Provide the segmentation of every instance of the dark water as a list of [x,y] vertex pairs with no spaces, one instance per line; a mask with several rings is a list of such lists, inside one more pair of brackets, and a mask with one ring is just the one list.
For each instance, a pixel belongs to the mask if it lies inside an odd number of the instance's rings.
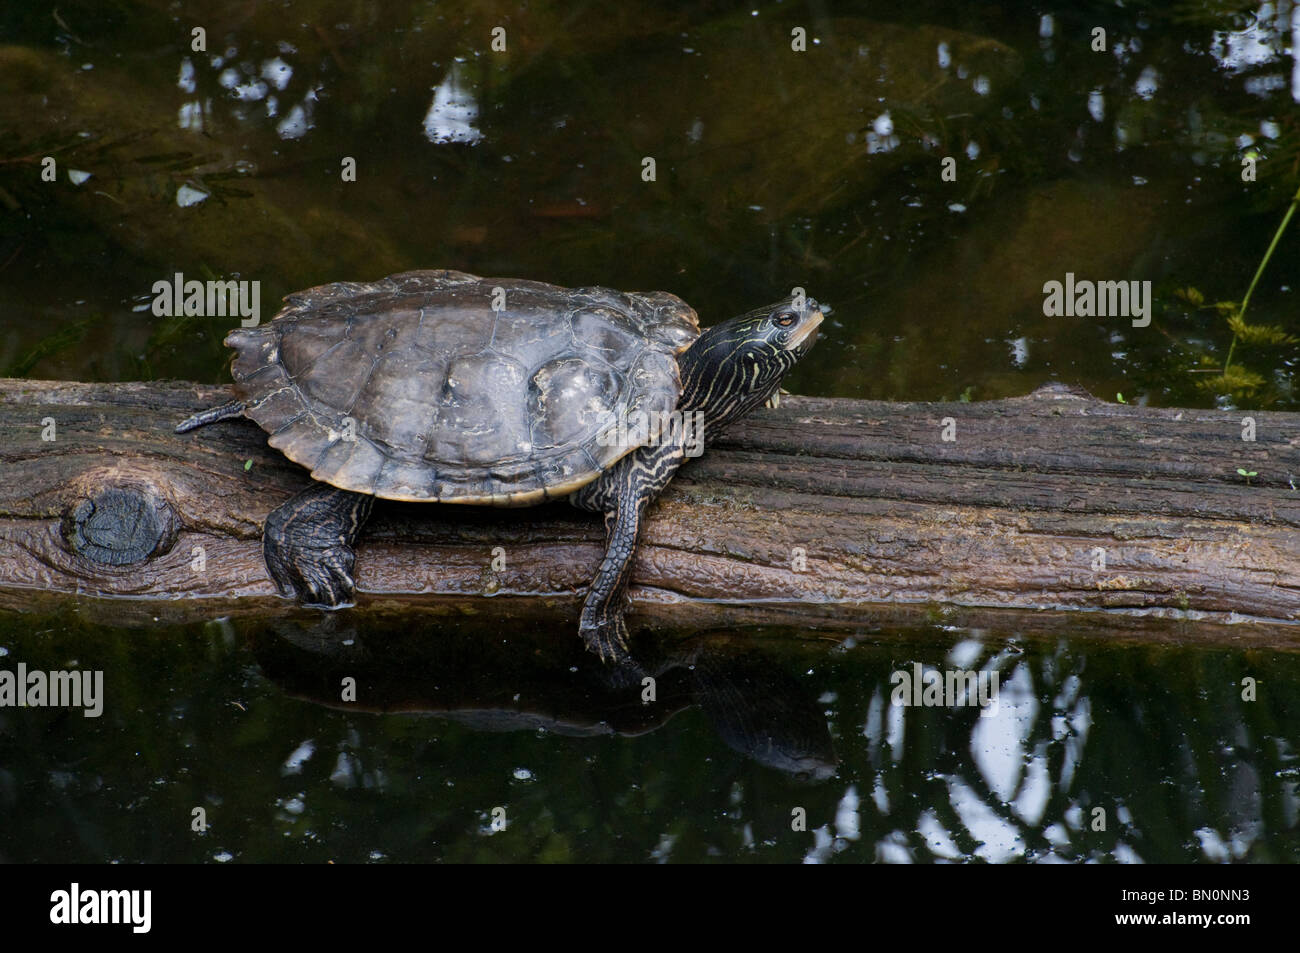
[[[1297,223],[1283,235],[1251,298],[1246,321],[1260,329],[1231,349],[1237,377],[1222,374],[1234,335],[1218,302],[1241,302],[1297,187],[1300,14],[1293,3],[1063,3],[659,4],[352,2],[60,2],[9,1],[0,12],[0,375],[86,380],[224,379],[226,318],[154,318],[151,287],[172,276],[260,280],[263,308],[299,287],[425,267],[679,293],[711,323],[801,286],[835,307],[822,343],[787,384],[797,393],[913,400],[1017,396],[1052,378],[1138,403],[1295,409]],[[930,630],[667,632],[659,654],[665,698],[645,707],[601,683],[579,654],[523,670],[524,647],[563,645],[574,623],[484,609],[485,624],[359,616],[322,635],[306,620],[111,625],[92,603],[0,615],[4,665],[104,671],[106,704],[100,719],[54,709],[0,709],[0,855],[5,859],[567,860],[1300,859],[1297,654],[1178,638],[1148,645],[1093,636]],[[890,673],[920,664],[1000,673],[1000,710],[889,706]],[[1151,319],[1044,316],[1043,285],[1069,273],[1085,279],[1152,282]],[[410,711],[362,713],[325,706],[351,665],[374,707]],[[208,832],[190,832],[194,808],[207,810]],[[1242,701],[1242,678],[1258,679],[1257,700]],[[43,157],[55,158],[56,181],[41,181]],[[791,30],[802,27],[808,50],[791,51]],[[492,831],[492,808],[505,808],[506,830]],[[193,28],[205,29],[206,52],[191,49]],[[806,809],[806,831],[791,830],[794,809]],[[506,50],[491,50],[493,28],[505,29]]]
[[[5,617],[5,662],[21,658],[29,667],[103,669],[107,703],[98,719],[54,709],[0,710],[0,793],[6,816],[0,847],[6,860],[598,861],[602,860],[919,862],[936,860],[1293,861],[1300,855],[1294,713],[1300,700],[1300,657],[1292,653],[1111,643],[1083,637],[1034,638],[952,631],[871,632],[813,643],[776,630],[702,633],[648,648],[662,659],[657,703],[645,706],[604,684],[578,651],[555,657],[570,629],[554,625],[503,637],[501,624],[444,620],[436,626],[366,620],[350,631],[230,623],[106,631],[76,615],[43,619]],[[984,718],[976,707],[893,706],[891,673],[918,665],[998,672],[998,706]],[[361,711],[338,703],[342,678],[356,677]],[[1242,678],[1260,679],[1258,701],[1242,702]],[[206,811],[207,832],[190,830],[195,808]],[[506,828],[492,830],[498,808]]]

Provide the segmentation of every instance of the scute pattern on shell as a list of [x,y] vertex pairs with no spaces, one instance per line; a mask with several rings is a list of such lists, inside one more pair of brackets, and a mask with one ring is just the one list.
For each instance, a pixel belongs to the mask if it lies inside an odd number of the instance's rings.
[[[236,351],[231,370],[248,415],[271,434],[269,442],[324,483],[389,499],[519,505],[566,494],[589,482],[633,447],[602,444],[600,436],[633,412],[673,411],[682,390],[676,357],[698,337],[698,317],[686,303],[666,292],[624,293],[600,287],[569,289],[534,281],[486,279],[456,271],[414,271],[370,283],[335,283],[292,294],[274,321],[257,328],[232,330],[225,342]],[[504,289],[504,309],[493,311],[494,290]]]

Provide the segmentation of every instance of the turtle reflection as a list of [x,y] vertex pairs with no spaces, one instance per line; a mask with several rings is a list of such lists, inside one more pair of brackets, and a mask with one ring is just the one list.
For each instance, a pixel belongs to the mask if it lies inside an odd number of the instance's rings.
[[[698,705],[724,744],[758,763],[801,779],[821,781],[834,775],[838,764],[826,720],[815,696],[771,659],[716,630],[669,643],[647,638],[644,670],[653,680],[653,698],[644,682],[626,683],[580,647],[543,629],[502,640],[485,639],[480,625],[440,624],[436,639],[426,630],[383,631],[368,626],[364,633],[354,624],[333,615],[302,624],[282,619],[250,636],[253,651],[265,675],[290,695],[339,710],[434,715],[484,732],[544,730],[567,736],[641,735],[658,729],[679,712]],[[355,679],[355,702],[342,700],[340,688],[345,678]]]

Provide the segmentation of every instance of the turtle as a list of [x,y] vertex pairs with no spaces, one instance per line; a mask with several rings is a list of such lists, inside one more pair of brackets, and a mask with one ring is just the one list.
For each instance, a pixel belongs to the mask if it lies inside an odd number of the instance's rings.
[[701,331],[695,310],[668,292],[624,292],[602,287],[567,288],[534,280],[481,277],[455,270],[419,270],[367,283],[337,282],[291,294],[271,322],[227,334],[236,399],[187,418],[176,427],[178,434],[228,418],[248,417],[269,433],[268,444],[311,472],[312,485],[268,513],[263,530],[264,562],[281,595],[313,607],[340,608],[355,604],[354,548],[376,499],[523,507],[559,498],[604,517],[608,548],[585,597],[578,628],[587,646],[606,663],[631,661],[623,612],[629,575],[645,511],[688,457],[702,452],[706,437],[777,396],[782,376],[811,349],[824,316],[818,303],[797,288],[791,296]]

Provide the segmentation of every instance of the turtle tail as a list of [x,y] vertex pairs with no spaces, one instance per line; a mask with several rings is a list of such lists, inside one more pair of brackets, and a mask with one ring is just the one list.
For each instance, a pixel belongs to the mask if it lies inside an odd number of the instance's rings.
[[190,416],[179,424],[175,429],[175,433],[182,434],[201,426],[229,418],[242,415],[245,409],[245,404],[241,401],[235,400]]

